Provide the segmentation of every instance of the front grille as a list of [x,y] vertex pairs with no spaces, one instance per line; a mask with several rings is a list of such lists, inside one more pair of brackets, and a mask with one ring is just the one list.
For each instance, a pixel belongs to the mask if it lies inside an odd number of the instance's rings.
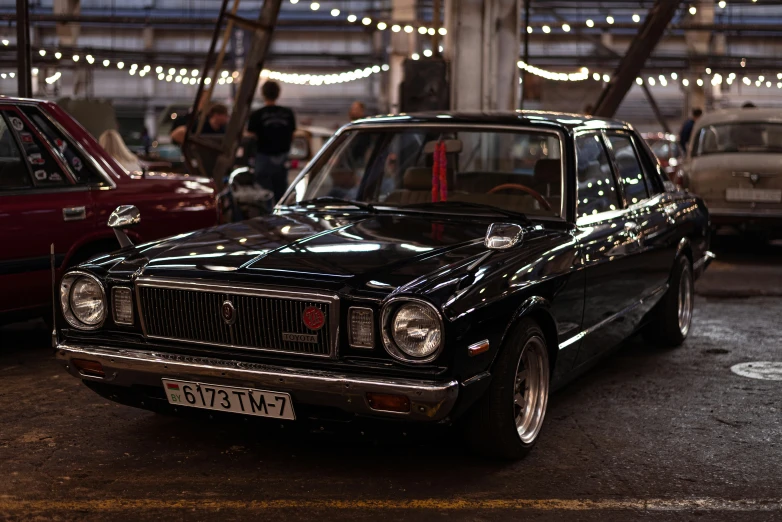
[[[267,290],[192,284],[186,289],[163,285],[159,282],[151,283],[137,283],[137,293],[144,332],[146,337],[219,346],[327,357],[336,355],[336,325],[334,321],[338,314],[336,297],[275,290]],[[321,328],[313,330],[305,326],[302,313],[310,307],[319,309],[325,317],[325,322]],[[235,316],[234,324],[227,324],[222,315],[223,305],[227,301],[231,302]]]

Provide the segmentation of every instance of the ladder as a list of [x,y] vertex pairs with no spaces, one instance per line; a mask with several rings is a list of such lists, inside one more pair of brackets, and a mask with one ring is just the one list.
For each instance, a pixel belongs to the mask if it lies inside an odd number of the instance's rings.
[[[237,145],[241,140],[262,69],[269,50],[272,36],[283,0],[264,0],[257,21],[241,17],[237,14],[241,0],[223,0],[212,37],[191,113],[198,119],[195,129],[189,121],[182,149],[188,170],[192,174],[213,178],[219,188],[233,166]],[[239,76],[229,120],[221,140],[210,139],[202,134],[207,114],[207,110],[200,110],[199,102],[205,92],[207,104],[211,101],[225,58],[227,48],[233,31],[237,27],[248,31],[250,35],[250,44]],[[210,82],[205,85],[205,78],[210,78]]]

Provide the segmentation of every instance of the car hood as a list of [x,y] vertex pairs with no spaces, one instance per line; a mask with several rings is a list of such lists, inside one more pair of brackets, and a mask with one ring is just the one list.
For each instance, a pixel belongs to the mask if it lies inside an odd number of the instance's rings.
[[140,247],[115,270],[121,271],[129,265],[142,268],[137,272],[146,277],[201,278],[281,282],[286,279],[316,280],[339,287],[346,285],[383,290],[394,289],[419,277],[485,253],[483,241],[490,218],[440,221],[428,215],[376,214],[353,212],[335,214],[318,212],[278,214],[213,228]]

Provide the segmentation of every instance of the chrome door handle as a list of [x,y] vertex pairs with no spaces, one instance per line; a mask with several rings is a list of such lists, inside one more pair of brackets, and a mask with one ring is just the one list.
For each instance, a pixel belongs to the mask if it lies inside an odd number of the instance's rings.
[[63,221],[71,221],[82,220],[86,219],[86,207],[81,206],[79,207],[70,207],[62,209],[63,217]]

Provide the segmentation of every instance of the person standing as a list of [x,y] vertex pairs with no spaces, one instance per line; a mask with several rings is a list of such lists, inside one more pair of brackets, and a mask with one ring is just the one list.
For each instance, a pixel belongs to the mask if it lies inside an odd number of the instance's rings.
[[255,176],[260,186],[274,192],[274,204],[281,199],[288,185],[288,175],[287,162],[293,136],[296,127],[295,116],[290,108],[276,105],[280,94],[280,85],[273,81],[266,81],[261,88],[261,93],[264,100],[264,106],[250,114],[247,130],[256,137],[257,143],[255,169]]
[[684,153],[685,153],[686,155],[690,139],[696,120],[702,115],[702,110],[699,108],[697,108],[692,111],[692,118],[688,119],[683,125],[680,132],[679,143]]

